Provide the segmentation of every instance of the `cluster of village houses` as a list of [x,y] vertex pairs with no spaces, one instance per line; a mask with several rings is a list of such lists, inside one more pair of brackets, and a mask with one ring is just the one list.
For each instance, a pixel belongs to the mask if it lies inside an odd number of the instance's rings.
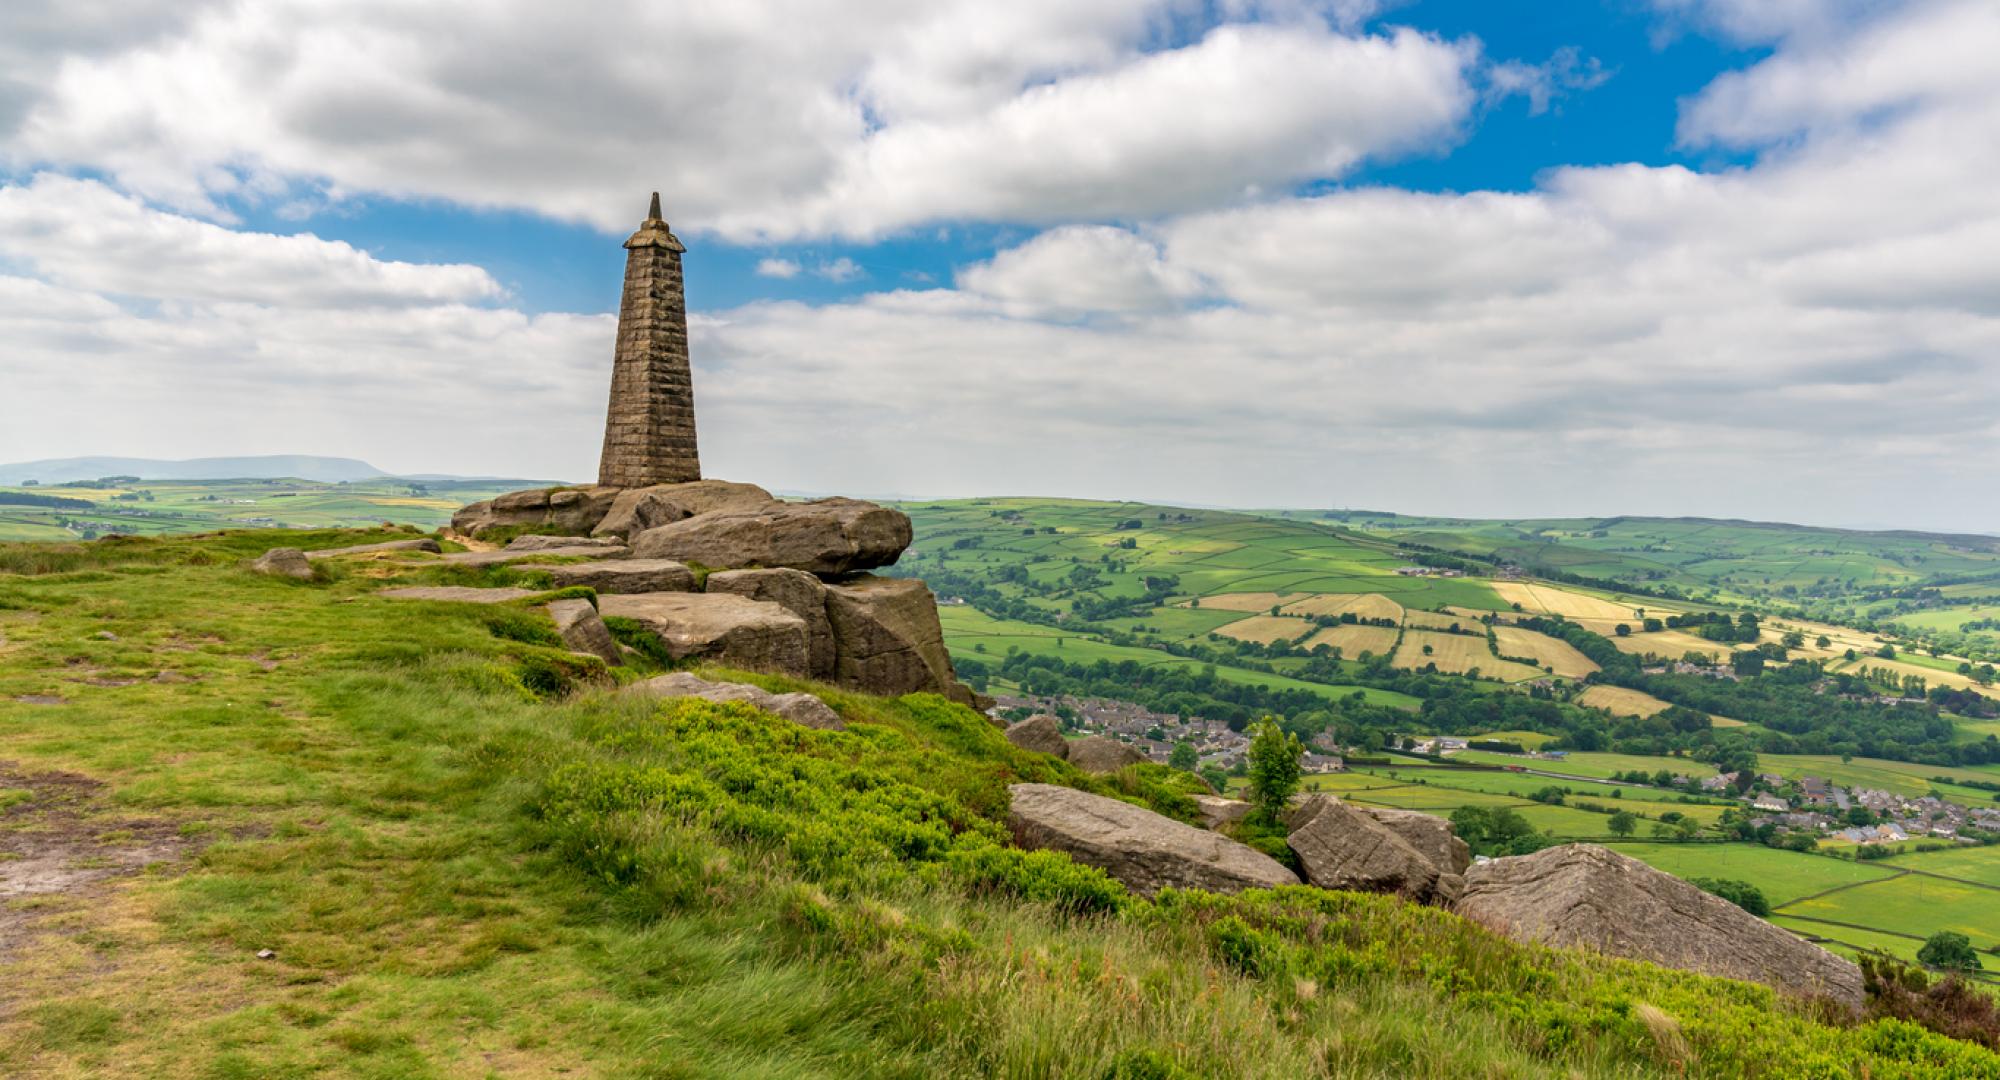
[[[1082,735],[1105,735],[1128,743],[1159,765],[1168,763],[1176,744],[1188,741],[1197,753],[1200,768],[1214,767],[1226,771],[1245,761],[1250,739],[1221,721],[1156,713],[1134,704],[1106,699],[1063,696],[1036,698],[1003,695],[996,696],[996,712],[1022,708],[1059,715],[1073,732]],[[1345,762],[1331,743],[1321,740],[1309,745],[1302,764],[1307,773],[1325,773],[1342,770]]]
[[[1739,797],[1759,815],[1749,820],[1754,827],[1772,824],[1785,831],[1803,831],[1822,838],[1861,844],[1891,843],[1917,838],[1955,839],[1966,829],[2000,832],[2000,806],[1972,808],[1928,795],[1914,798],[1876,789],[1840,787],[1820,777],[1805,777],[1795,782],[1769,773],[1757,775],[1751,795]],[[1156,713],[1134,704],[1098,698],[1055,697],[1035,698],[1000,695],[995,712],[1017,709],[1057,713],[1075,733],[1106,735],[1131,744],[1156,763],[1167,764],[1176,744],[1185,741],[1193,745],[1201,768],[1215,767],[1227,771],[1244,760],[1250,739],[1221,721]],[[1303,764],[1307,773],[1335,772],[1346,767],[1337,747],[1325,741],[1309,745]],[[1447,756],[1469,748],[1469,737],[1429,736],[1414,740],[1403,748],[1414,753]],[[1736,791],[1737,773],[1727,773],[1702,779],[1690,789],[1726,798]],[[1560,763],[1567,755],[1562,750],[1528,752],[1514,771],[1534,771],[1534,762]],[[1847,813],[1856,805],[1870,810],[1877,824],[1852,826]]]

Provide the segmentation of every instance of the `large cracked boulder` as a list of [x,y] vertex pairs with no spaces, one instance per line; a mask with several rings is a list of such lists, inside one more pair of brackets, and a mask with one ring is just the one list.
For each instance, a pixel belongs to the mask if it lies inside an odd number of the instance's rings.
[[1464,874],[1471,862],[1471,852],[1467,843],[1456,836],[1448,819],[1417,811],[1355,806],[1359,810],[1394,832],[1410,846],[1424,856],[1444,874]]
[[270,576],[283,577],[298,580],[311,580],[314,575],[308,556],[300,549],[286,547],[270,549],[252,563],[251,568],[254,572]]
[[1048,714],[1039,714],[1010,725],[1004,733],[1007,740],[1017,748],[1050,754],[1059,758],[1068,758],[1069,741],[1063,735],[1056,718]]
[[1097,735],[1071,741],[1068,747],[1067,760],[1083,771],[1095,774],[1112,773],[1129,766],[1144,763],[1148,759],[1132,746],[1106,736]]
[[717,702],[742,702],[809,728],[838,731],[845,730],[844,723],[836,712],[817,697],[803,692],[776,694],[748,684],[708,681],[684,671],[643,681],[631,687],[631,692],[667,697],[691,696]]
[[1023,848],[1062,851],[1079,863],[1098,867],[1139,894],[1150,896],[1169,886],[1230,894],[1245,889],[1299,884],[1298,876],[1261,852],[1208,830],[1196,828],[1122,801],[1054,785],[1019,784],[1011,786],[1010,827],[1017,844]]
[[805,622],[776,604],[728,594],[664,593],[602,595],[599,599],[600,614],[635,619],[662,640],[673,659],[703,658],[732,667],[799,676],[807,675],[807,635]]
[[1439,899],[1440,869],[1389,827],[1340,800],[1327,795],[1311,795],[1287,815],[1288,844],[1299,857],[1307,882],[1324,888],[1397,894],[1412,901],[1425,902]]
[[836,642],[827,610],[827,588],[815,575],[791,568],[718,571],[707,576],[705,588],[708,593],[727,593],[777,604],[801,618],[806,623],[808,640],[808,674],[815,679],[832,679],[836,672]]
[[1857,966],[1684,881],[1599,845],[1571,844],[1521,856],[1496,859],[1470,868],[1456,911],[1507,937],[1559,947],[1587,947],[1607,954],[1715,975],[1765,983],[1791,992],[1825,996],[1855,1008],[1863,1003],[1863,980]]
[[910,520],[901,512],[860,500],[833,498],[803,503],[772,503],[760,509],[714,511],[639,532],[632,540],[634,555],[643,558],[668,558],[714,568],[790,568],[822,575],[845,574],[892,564],[912,541]]
[[968,706],[975,702],[970,690],[958,682],[944,643],[933,594],[922,580],[862,575],[826,586],[826,609],[834,640],[834,675],[838,684],[869,693],[891,696],[915,692],[939,693]]
[[573,651],[596,656],[610,666],[623,665],[623,653],[593,605],[582,597],[552,601],[547,608],[565,645]]
[[509,493],[461,508],[452,518],[452,528],[459,533],[476,537],[495,529],[510,527],[552,527],[562,532],[580,536],[587,535],[605,516],[621,489],[610,487],[590,486],[533,489]]
[[547,572],[558,587],[585,586],[603,594],[624,594],[662,592],[693,592],[696,588],[695,576],[685,564],[668,560],[623,559],[543,566],[525,565],[521,568]]
[[593,535],[629,538],[647,530],[708,513],[760,510],[777,502],[767,490],[752,484],[706,479],[678,484],[667,484],[624,490],[617,494],[604,516],[591,530]]

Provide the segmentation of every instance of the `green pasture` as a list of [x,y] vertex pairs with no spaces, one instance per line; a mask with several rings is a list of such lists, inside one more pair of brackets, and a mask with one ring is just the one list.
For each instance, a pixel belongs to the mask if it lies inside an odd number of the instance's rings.
[[1650,774],[1663,769],[1675,775],[1705,777],[1715,775],[1715,768],[1705,763],[1684,758],[1599,752],[1573,752],[1561,760],[1549,760],[1480,751],[1466,750],[1451,755],[1454,760],[1503,766],[1516,765],[1542,772],[1585,778],[1607,778],[1616,773],[1642,770]]
[[[1967,846],[1938,851],[1909,853],[1882,860],[1878,865],[1892,868],[1940,875],[1993,886],[2000,889],[2000,847],[1985,846],[1975,847]],[[1995,902],[2000,905],[2000,894],[1996,894]]]
[[1966,934],[1982,952],[2000,944],[2000,890],[1965,881],[1949,880],[1921,874],[1901,874],[1823,895],[1785,903],[1782,914],[1848,923],[1863,927],[1924,937],[1939,930],[1956,930]]
[[1831,889],[1883,879],[1894,873],[1874,864],[1742,843],[1691,844],[1679,843],[1617,843],[1614,849],[1682,878],[1705,877],[1745,880],[1757,885],[1775,907]]
[[[54,508],[0,504],[0,542],[79,540],[87,526],[101,535],[159,536],[213,531],[230,528],[358,528],[388,522],[433,528],[444,525],[458,507],[528,485],[527,481],[444,481],[421,483],[388,479],[335,483],[283,480],[142,481],[108,488],[72,488],[60,486],[0,487],[0,491],[86,500],[91,508]],[[58,518],[88,524],[69,528],[57,525]]]

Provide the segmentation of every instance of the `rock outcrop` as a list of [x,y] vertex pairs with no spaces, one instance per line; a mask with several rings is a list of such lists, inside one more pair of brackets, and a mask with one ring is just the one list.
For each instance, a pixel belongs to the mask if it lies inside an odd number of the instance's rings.
[[344,556],[385,552],[417,552],[438,553],[442,551],[438,540],[425,537],[398,540],[329,549],[320,549],[305,553],[309,560],[318,560]]
[[587,600],[578,597],[550,602],[548,610],[565,645],[573,651],[596,656],[610,666],[620,666],[623,662],[622,651],[602,620],[596,608]]
[[1354,807],[1388,828],[1445,874],[1463,874],[1471,863],[1471,852],[1466,842],[1456,836],[1449,821],[1442,817],[1417,811],[1372,807]]
[[1791,992],[1825,996],[1856,1008],[1863,1002],[1863,981],[1857,966],[1684,881],[1599,845],[1571,844],[1521,856],[1497,859],[1469,868],[1458,912],[1506,936],[1560,947],[1583,946],[1612,955],[1721,976],[1765,983]]
[[294,548],[275,548],[266,552],[251,563],[251,569],[256,573],[299,580],[310,580],[315,576],[308,557],[302,550]]
[[1287,816],[1288,844],[1300,859],[1306,881],[1322,888],[1392,893],[1420,903],[1439,899],[1440,869],[1387,825],[1331,796],[1313,794],[1305,799]]
[[601,615],[629,618],[641,622],[664,642],[668,652],[674,659],[705,659],[733,667],[780,674],[803,675],[807,664],[807,636],[805,622],[776,604],[728,594],[662,593],[605,595],[598,599]]
[[628,539],[642,532],[702,514],[759,510],[778,502],[765,489],[753,484],[707,479],[687,483],[658,485],[621,491],[613,501],[608,511],[592,530],[593,535]]
[[691,592],[696,590],[695,575],[683,564],[669,560],[626,559],[597,561],[575,564],[555,564],[547,566],[523,565],[521,569],[533,569],[547,572],[558,587],[589,587],[602,594],[623,594],[665,592]]
[[845,730],[844,723],[836,712],[815,696],[800,692],[776,694],[748,684],[717,682],[702,679],[689,673],[679,672],[643,681],[631,687],[631,692],[668,697],[692,696],[718,702],[743,702],[803,726],[820,730]]
[[941,693],[962,704],[973,705],[973,693],[957,681],[944,643],[933,594],[921,579],[861,576],[826,585],[826,608],[835,644],[835,679],[839,684],[869,693],[891,695],[925,691]]
[[1025,848],[1063,851],[1078,862],[1100,868],[1139,894],[1150,896],[1169,886],[1232,894],[1243,889],[1298,884],[1298,877],[1279,863],[1252,848],[1205,829],[1195,828],[1122,801],[1054,785],[1020,784],[1012,785],[1009,823],[1016,843]]
[[631,541],[636,557],[667,558],[719,569],[756,568],[791,568],[822,575],[839,575],[890,565],[910,545],[912,534],[909,519],[900,512],[859,500],[832,498],[803,503],[773,503],[761,509],[711,512],[640,532]]
[[456,532],[476,537],[499,528],[514,527],[544,527],[579,536],[587,535],[605,516],[620,491],[615,488],[594,486],[579,488],[546,488],[514,492],[461,508],[452,518],[452,527]]
[[1092,736],[1070,741],[1066,757],[1069,762],[1086,772],[1097,774],[1111,773],[1147,760],[1144,755],[1129,745],[1105,736]]
[[709,575],[705,587],[708,593],[727,593],[777,604],[801,618],[806,624],[808,661],[806,674],[815,679],[832,679],[836,673],[836,642],[827,609],[827,587],[814,575],[793,568],[718,571]]
[[1048,714],[1039,714],[1010,725],[1004,733],[1007,740],[1017,748],[1050,754],[1059,758],[1068,758],[1069,741],[1063,735],[1056,718]]

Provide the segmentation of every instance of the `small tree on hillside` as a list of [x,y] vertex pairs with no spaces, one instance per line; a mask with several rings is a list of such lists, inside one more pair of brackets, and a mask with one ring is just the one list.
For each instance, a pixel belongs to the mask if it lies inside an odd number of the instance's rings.
[[1185,771],[1194,771],[1198,764],[1198,755],[1192,743],[1185,740],[1176,743],[1170,755],[1169,764],[1173,768]]
[[1981,965],[1977,955],[1967,936],[1962,933],[1948,930],[1934,933],[1919,950],[1917,958],[1924,966],[1937,970],[1968,971],[1978,971]]
[[1611,815],[1607,822],[1607,826],[1612,833],[1620,837],[1629,837],[1636,830],[1637,818],[1632,812],[1622,810]]
[[1297,737],[1283,730],[1274,720],[1267,718],[1251,728],[1252,740],[1248,751],[1249,793],[1259,815],[1271,822],[1280,821],[1291,796],[1297,791],[1302,775],[1303,745]]

